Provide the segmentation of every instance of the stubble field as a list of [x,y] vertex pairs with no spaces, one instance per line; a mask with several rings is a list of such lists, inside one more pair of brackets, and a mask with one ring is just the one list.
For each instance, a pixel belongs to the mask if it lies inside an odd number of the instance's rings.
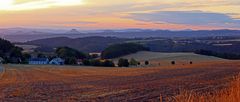
[[159,101],[161,97],[163,99],[178,95],[182,90],[200,93],[211,92],[222,89],[228,86],[234,76],[240,72],[240,65],[239,61],[207,61],[209,62],[204,62],[186,65],[181,64],[177,65],[162,66],[138,68],[106,68],[90,67],[68,66],[52,66],[48,65],[44,66],[22,65],[2,65],[6,69],[0,75],[0,101],[18,101],[22,102],[29,101],[51,101],[49,102],[58,101],[115,101],[137,101],[135,102],[144,101]]

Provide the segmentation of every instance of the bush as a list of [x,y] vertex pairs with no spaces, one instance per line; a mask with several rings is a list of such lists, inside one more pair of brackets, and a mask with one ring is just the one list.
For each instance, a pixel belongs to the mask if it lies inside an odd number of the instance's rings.
[[145,65],[149,65],[150,64],[149,61],[145,61]]
[[77,59],[83,59],[87,58],[88,55],[75,49],[74,49],[67,47],[61,47],[57,48],[57,49],[55,53],[60,57],[65,59],[65,58],[69,57],[73,57]]
[[105,60],[102,64],[102,66],[107,67],[115,67],[115,65],[112,61],[108,60]]
[[83,60],[83,64],[87,66],[96,66],[109,67],[115,67],[115,65],[112,61],[108,60]]
[[90,60],[90,65],[93,66],[102,66],[102,64],[100,60]]
[[135,66],[140,65],[138,64],[139,62],[132,58],[129,63],[130,65]]
[[119,59],[118,64],[119,67],[129,67],[129,64],[128,59],[121,59],[123,58]]
[[83,59],[83,65],[90,66],[91,65],[90,61],[85,59],[84,61]]
[[138,65],[141,65],[141,62],[138,62]]

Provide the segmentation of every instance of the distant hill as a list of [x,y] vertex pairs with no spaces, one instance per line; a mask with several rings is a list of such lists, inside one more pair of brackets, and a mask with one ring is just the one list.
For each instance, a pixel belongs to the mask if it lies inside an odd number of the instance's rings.
[[93,37],[77,38],[73,39],[75,38],[59,37],[55,37],[57,38],[50,38],[37,40],[31,41],[29,41],[23,44],[32,45],[34,45],[42,47],[43,49],[45,48],[49,49],[50,48],[54,48],[66,46],[72,48],[76,49],[80,51],[87,52],[100,52],[104,50],[107,47],[112,44],[121,43],[127,40],[128,39],[123,39],[112,37]]
[[80,32],[76,29],[72,29],[69,31],[65,33],[67,34],[80,34]]
[[88,32],[83,32],[76,29],[69,30],[69,31],[62,30],[56,31],[58,30],[38,30],[18,29],[0,29],[0,35],[4,35],[4,38],[13,42],[23,42],[40,39],[58,37],[81,38],[79,37],[90,37],[94,36],[109,37],[128,38],[140,38],[159,37],[171,38],[178,37],[188,38],[191,37],[203,37],[222,36],[240,36],[240,30],[195,30],[197,31],[191,30],[175,31],[165,30],[161,30],[141,29],[135,29],[115,30],[104,30]]

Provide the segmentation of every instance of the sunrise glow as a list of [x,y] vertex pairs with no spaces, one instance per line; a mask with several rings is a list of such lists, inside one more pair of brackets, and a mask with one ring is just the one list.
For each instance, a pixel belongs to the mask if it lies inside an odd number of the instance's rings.
[[94,0],[0,0],[0,27],[34,27],[57,28],[63,28],[67,27],[71,28],[92,29],[111,29],[134,28],[138,28],[163,29],[208,29],[240,29],[240,0],[212,0],[208,1],[204,0],[169,0],[165,1],[159,0]]

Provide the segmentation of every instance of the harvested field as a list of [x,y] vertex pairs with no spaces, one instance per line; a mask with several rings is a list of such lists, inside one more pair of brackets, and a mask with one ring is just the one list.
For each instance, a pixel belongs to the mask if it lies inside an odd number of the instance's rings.
[[180,90],[193,90],[197,92],[210,92],[214,90],[219,90],[228,86],[228,83],[234,78],[231,76],[237,75],[240,71],[240,65],[239,61],[213,61],[199,64],[185,65],[176,65],[165,67],[164,66],[144,68],[105,68],[89,67],[67,66],[52,66],[14,65],[4,65],[5,70],[0,79],[0,101],[51,101],[49,102],[58,101],[127,101],[159,101],[160,95],[164,98],[174,96],[179,94]]

